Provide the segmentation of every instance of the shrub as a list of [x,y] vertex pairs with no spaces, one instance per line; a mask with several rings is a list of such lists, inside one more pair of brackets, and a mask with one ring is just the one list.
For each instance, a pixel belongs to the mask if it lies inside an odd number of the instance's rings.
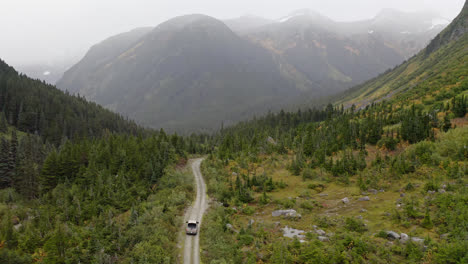
[[350,231],[359,232],[357,233],[362,233],[368,230],[366,226],[362,221],[362,220],[357,219],[348,217],[348,218],[345,219],[345,228]]
[[250,206],[246,206],[243,210],[243,213],[247,215],[253,215],[255,212],[255,208],[254,208]]

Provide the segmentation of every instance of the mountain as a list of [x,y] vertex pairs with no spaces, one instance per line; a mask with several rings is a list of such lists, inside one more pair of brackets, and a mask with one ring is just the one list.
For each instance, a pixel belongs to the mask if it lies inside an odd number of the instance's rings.
[[[413,34],[398,34],[404,37],[395,41],[388,30],[381,30],[389,19],[381,18],[397,16],[393,14],[381,14],[375,20],[356,23],[336,22],[318,13],[308,10],[300,10],[278,21],[273,21],[256,17],[247,16],[222,22],[211,17],[200,15],[189,15],[172,19],[154,28],[139,29],[112,37],[92,47],[83,59],[64,74],[57,86],[72,93],[77,93],[110,109],[129,116],[147,126],[186,132],[217,128],[223,123],[228,124],[271,110],[277,110],[304,100],[338,93],[349,87],[361,83],[398,64],[417,51],[432,34],[426,31]],[[420,28],[429,27],[425,18],[420,18]],[[376,26],[371,33],[372,23]],[[403,31],[401,27],[393,31]]]
[[289,80],[282,76],[269,52],[239,37],[220,21],[210,17],[201,15],[189,15],[170,20],[160,25],[130,45],[124,45],[107,53],[106,43],[112,44],[115,40],[109,39],[91,49],[82,61],[65,73],[58,86],[73,93],[78,93],[111,109],[126,114],[147,125],[154,127],[162,127],[181,131],[185,128],[197,129],[219,127],[223,121],[228,123],[274,107],[282,101],[287,102],[289,97],[297,96],[299,92]]
[[0,59],[0,122],[7,121],[9,126],[14,127],[20,131],[41,136],[43,140],[57,145],[61,143],[64,138],[73,139],[88,137],[98,137],[110,132],[130,134],[137,134],[145,131],[142,128],[137,126],[134,122],[127,120],[121,116],[110,111],[92,102],[87,102],[84,98],[71,95],[43,82],[33,79],[21,74]]
[[443,26],[433,24],[433,20],[438,20],[436,14],[424,13],[406,13],[394,10],[384,10],[373,19],[354,22],[336,22],[316,12],[309,10],[299,10],[286,17],[280,19],[275,23],[271,23],[248,34],[245,37],[271,51],[284,71],[291,75],[296,76],[296,80],[304,87],[319,86],[331,91],[341,91],[347,86],[360,83],[374,77],[380,73],[399,64],[423,48],[441,30]]
[[439,34],[429,43],[427,47],[412,58],[394,69],[383,74],[361,85],[354,87],[339,97],[338,103],[342,103],[349,107],[352,103],[359,107],[364,107],[374,102],[394,99],[403,104],[410,102],[423,102],[425,105],[440,108],[440,101],[446,100],[467,89],[468,83],[466,76],[468,76],[468,67],[467,63],[468,59],[468,8],[466,3],[461,13],[454,19],[452,23]]

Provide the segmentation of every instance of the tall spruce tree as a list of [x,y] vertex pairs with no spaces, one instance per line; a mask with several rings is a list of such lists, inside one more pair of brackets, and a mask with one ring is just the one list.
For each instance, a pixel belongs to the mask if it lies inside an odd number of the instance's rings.
[[10,146],[9,142],[4,138],[2,137],[0,140],[0,145],[1,143],[0,150],[1,148],[0,157],[0,187],[1,189],[11,187],[12,182],[10,164],[11,153]]

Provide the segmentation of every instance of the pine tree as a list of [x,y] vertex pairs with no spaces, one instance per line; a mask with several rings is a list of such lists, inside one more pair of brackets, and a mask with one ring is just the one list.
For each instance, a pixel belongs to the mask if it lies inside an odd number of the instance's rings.
[[39,180],[41,191],[42,193],[46,193],[52,189],[57,185],[58,181],[57,169],[59,164],[58,163],[58,155],[54,150],[46,159],[44,162],[40,176]]
[[449,120],[448,115],[445,115],[442,127],[442,129],[445,133],[446,132],[450,129],[452,125],[450,119]]
[[7,133],[8,131],[8,125],[5,114],[2,110],[2,112],[0,112],[0,133]]
[[12,182],[11,173],[10,162],[11,154],[10,145],[6,139],[5,138],[1,138],[0,143],[1,143],[0,150],[1,148],[0,159],[0,189],[11,187]]

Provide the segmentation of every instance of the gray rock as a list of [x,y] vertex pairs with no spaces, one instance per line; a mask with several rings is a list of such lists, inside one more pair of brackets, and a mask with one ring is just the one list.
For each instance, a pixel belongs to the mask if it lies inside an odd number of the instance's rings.
[[400,193],[400,197],[405,197],[405,193]]
[[384,189],[380,189],[379,192],[385,192],[385,190]]
[[410,239],[408,235],[404,233],[401,233],[400,236],[400,241],[401,243],[405,243]]
[[420,243],[420,244],[424,243],[424,239],[416,237],[411,237],[411,241],[412,241],[416,243]]
[[277,145],[276,141],[270,136],[267,138],[267,142],[274,145]]
[[292,228],[290,228],[287,226],[283,228],[283,236],[286,237],[292,238],[297,237],[299,239],[304,239],[305,237],[304,233],[306,232],[304,230],[300,230]]
[[357,219],[362,220],[364,218],[360,215],[356,217]]
[[272,212],[272,216],[274,217],[290,215],[292,214],[293,215],[298,213],[293,209],[287,209],[285,210],[277,210]]
[[370,200],[369,196],[365,196],[358,199],[360,201],[370,201]]
[[378,193],[379,192],[375,189],[368,189],[368,192],[374,194],[374,195]]
[[442,189],[446,189],[447,187],[446,183],[445,185],[444,183],[441,187]]
[[312,225],[312,228],[315,230],[317,227],[317,225]]
[[361,195],[366,196],[368,195],[368,193],[364,191],[364,192],[361,193]]
[[324,197],[329,195],[326,193],[322,193],[318,195],[321,197]]
[[440,193],[444,193],[447,191],[444,189],[439,189],[438,192]]
[[450,234],[449,233],[445,233],[445,234],[440,235],[440,239],[448,240],[446,239],[448,239]]
[[237,176],[238,174],[236,172],[232,172],[232,176]]
[[318,240],[320,240],[322,242],[329,242],[330,241],[328,237],[324,236],[318,236]]
[[250,219],[248,223],[249,227],[250,226],[255,222],[253,219]]
[[360,209],[361,210],[359,212],[363,213],[368,211],[365,209]]
[[348,198],[346,197],[341,200],[344,204],[348,204],[350,202]]
[[231,231],[237,233],[239,233],[239,231],[238,231],[235,229],[234,229],[232,225],[228,223],[227,225],[226,223],[226,228]]
[[432,190],[428,190],[428,192],[426,193],[430,194],[434,194],[436,192]]
[[314,231],[317,233],[315,234],[318,234],[320,236],[325,236],[326,234],[327,233],[323,230],[319,229]]
[[400,235],[397,233],[393,231],[387,231],[387,238],[394,240],[395,239],[400,239]]

